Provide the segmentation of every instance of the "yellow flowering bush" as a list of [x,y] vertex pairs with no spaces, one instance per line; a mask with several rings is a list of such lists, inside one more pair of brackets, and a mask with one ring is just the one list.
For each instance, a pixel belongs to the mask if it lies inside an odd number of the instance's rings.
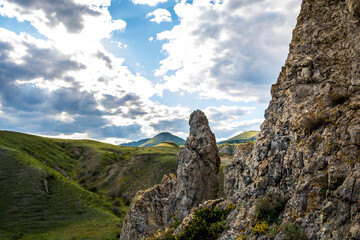
[[267,222],[265,221],[260,221],[256,223],[256,224],[252,229],[253,233],[256,234],[264,234],[269,230],[269,226]]

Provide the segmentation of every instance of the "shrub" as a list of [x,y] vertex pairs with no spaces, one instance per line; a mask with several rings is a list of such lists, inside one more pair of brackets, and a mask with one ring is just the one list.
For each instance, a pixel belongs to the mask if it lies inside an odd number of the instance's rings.
[[265,221],[261,221],[257,222],[255,226],[252,229],[253,233],[256,234],[265,234],[269,229],[269,224]]
[[177,236],[173,236],[174,228],[171,229],[160,237],[155,239],[168,240],[202,240],[217,239],[223,231],[227,228],[225,220],[230,211],[235,208],[235,204],[230,204],[223,210],[216,207],[214,209],[206,207],[200,209],[195,212],[192,220],[188,224],[185,228],[183,232]]
[[287,223],[284,225],[284,229],[285,239],[288,240],[306,240],[308,239],[307,235],[303,232],[301,228],[298,224],[291,223]]
[[273,194],[268,194],[262,199],[258,200],[255,206],[256,215],[256,219],[258,222],[262,221],[266,221],[268,224],[277,223],[278,221],[279,216],[283,210],[287,201],[288,200],[279,195]]
[[224,221],[227,215],[230,211],[230,209],[221,210],[217,207],[213,209],[207,208],[206,207],[199,210],[194,213],[194,219],[190,221],[188,225],[185,227],[185,231],[179,235],[176,239],[179,240],[198,240],[217,239],[220,235],[226,228],[225,221]]

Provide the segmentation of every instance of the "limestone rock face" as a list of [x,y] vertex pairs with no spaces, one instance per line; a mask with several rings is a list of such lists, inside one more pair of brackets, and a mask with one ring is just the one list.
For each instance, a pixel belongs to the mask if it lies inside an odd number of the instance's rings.
[[[227,197],[239,203],[241,207],[227,220],[231,222],[229,230],[222,235],[221,239],[230,239],[245,235],[252,235],[251,229],[255,224],[256,202],[269,194],[280,194],[288,199],[280,219],[281,223],[289,222],[298,224],[309,239],[359,239],[360,205],[359,187],[360,160],[360,2],[356,0],[303,0],[302,7],[290,46],[290,52],[276,84],[271,89],[272,99],[266,112],[260,135],[253,148],[238,148],[233,161],[225,169],[225,188]],[[285,239],[280,227],[274,239]],[[265,239],[265,234],[253,236],[257,239]]]
[[169,223],[172,220],[170,215],[174,215],[181,220],[189,213],[191,208],[197,206],[206,200],[214,199],[217,197],[218,187],[217,175],[219,171],[220,161],[218,154],[218,149],[216,143],[215,137],[211,130],[207,119],[204,113],[198,110],[192,113],[189,120],[190,132],[185,144],[185,148],[181,149],[180,150],[177,157],[178,161],[178,168],[177,172],[178,180],[176,191],[172,192],[169,198],[168,204],[165,209],[166,215],[166,219]]
[[163,210],[169,195],[174,190],[177,183],[177,179],[175,175],[171,174],[168,176],[164,176],[161,184],[157,185],[150,189],[145,191],[139,191],[136,195],[133,201],[127,214],[124,222],[120,239],[121,240],[146,239],[148,237],[153,236],[156,232],[165,230],[165,224],[163,218]]
[[196,111],[191,114],[189,122],[190,128],[190,133],[184,148],[181,148],[177,156],[178,163],[177,178],[173,175],[165,176],[161,184],[145,191],[139,191],[135,197],[126,216],[120,238],[122,240],[145,239],[154,235],[159,232],[164,232],[166,228],[171,224],[174,217],[181,220],[189,213],[191,208],[195,207],[207,200],[215,199],[217,197],[218,187],[217,175],[219,171],[220,160],[214,134],[211,132],[208,121],[203,112]]

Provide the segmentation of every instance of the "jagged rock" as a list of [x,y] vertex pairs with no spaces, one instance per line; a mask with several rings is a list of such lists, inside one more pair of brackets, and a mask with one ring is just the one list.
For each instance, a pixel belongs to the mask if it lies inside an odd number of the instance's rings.
[[347,5],[350,12],[352,14],[356,16],[360,16],[360,2],[356,0],[346,0]]
[[163,218],[163,210],[169,195],[174,190],[177,183],[177,179],[175,175],[171,174],[168,176],[164,176],[161,184],[157,185],[150,189],[143,191],[139,191],[136,195],[125,218],[120,239],[120,240],[124,240],[145,239],[148,237],[153,236],[156,232],[165,230],[165,224]]
[[[236,207],[226,219],[229,224],[228,230],[223,233],[220,239],[236,239],[245,237],[253,239],[290,239],[283,227],[287,222],[296,229],[298,237],[312,239],[360,239],[360,148],[359,139],[360,117],[360,6],[359,0],[303,0],[301,10],[290,47],[290,53],[276,83],[271,88],[272,101],[265,113],[265,119],[258,139],[254,146],[239,147],[232,162],[225,168],[225,191],[229,201],[234,202]],[[175,210],[179,210],[181,219],[185,217],[183,224],[192,216],[185,216],[190,207],[200,203],[203,194],[213,183],[205,187],[198,187],[205,182],[196,173],[198,166],[205,166],[217,171],[218,165],[213,153],[207,154],[211,147],[195,136],[200,131],[195,128],[187,140],[186,147],[179,155],[182,166],[179,170],[179,182],[175,191],[170,194],[171,201],[166,205],[168,214]],[[280,209],[278,222],[282,227],[273,229],[271,238],[265,234],[265,228],[255,235],[253,229],[258,223],[259,211],[258,207],[261,202],[265,210],[275,203],[263,201],[268,196],[284,196],[277,199],[287,199],[285,207]],[[213,161],[208,161],[199,156],[212,156]],[[191,159],[200,159],[201,162],[194,164]],[[201,173],[209,172],[206,167]]]
[[208,121],[204,113],[198,110],[192,113],[189,121],[190,129],[190,133],[185,144],[185,148],[181,148],[177,156],[178,163],[177,178],[173,175],[164,178],[161,184],[145,191],[139,191],[135,197],[126,216],[120,238],[122,240],[128,240],[143,239],[165,231],[175,217],[181,221],[189,213],[191,208],[196,207],[206,200],[214,199],[217,197],[218,187],[217,175],[219,171],[220,160],[214,134],[211,132]]
[[178,219],[182,220],[189,212],[192,207],[195,207],[206,200],[214,199],[217,197],[218,187],[217,175],[219,171],[220,160],[214,134],[212,133],[207,119],[204,113],[198,110],[192,113],[189,120],[190,132],[185,144],[185,148],[181,149],[180,150],[177,157],[178,161],[178,168],[177,172],[178,180],[176,191],[172,192],[169,198],[168,204],[165,208],[165,215],[166,221],[171,222],[171,215],[175,215]]
[[[254,235],[251,230],[256,225],[256,203],[268,194],[280,194],[288,199],[284,210],[281,214],[281,223],[289,222],[299,224],[309,239],[359,239],[360,205],[360,86],[360,13],[360,2],[356,0],[331,1],[327,0],[303,0],[302,7],[290,46],[290,53],[276,83],[271,88],[272,99],[265,113],[265,121],[261,127],[261,133],[253,148],[238,148],[233,161],[225,169],[225,189],[227,197],[241,206],[226,220],[230,222],[230,229],[222,234],[221,239],[235,239],[242,235],[251,236],[255,239],[265,239],[265,234]],[[285,239],[285,234],[280,229],[276,234],[275,239]]]
[[236,148],[236,152],[233,159],[224,169],[224,191],[228,199],[235,195],[236,192],[242,193],[246,193],[245,189],[241,185],[242,182],[249,184],[250,179],[250,169],[246,168],[247,164],[244,162],[252,152],[254,145],[253,143],[246,143],[248,144],[240,145]]

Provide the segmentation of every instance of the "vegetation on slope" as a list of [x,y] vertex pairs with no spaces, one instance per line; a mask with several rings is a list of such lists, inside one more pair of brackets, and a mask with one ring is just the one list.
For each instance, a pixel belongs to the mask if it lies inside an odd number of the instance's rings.
[[51,139],[19,133],[4,131],[0,131],[0,239],[116,239],[127,207],[124,201],[128,204],[138,190],[147,188],[160,182],[163,175],[176,172],[176,155],[179,149],[172,146],[161,146],[154,148],[121,147],[89,140],[73,140]]
[[137,147],[141,146],[143,144],[151,139],[152,138],[145,138],[147,139],[142,139],[142,140],[130,142],[121,144],[119,145],[122,146]]
[[219,145],[227,143],[230,144],[234,144],[250,142],[256,141],[257,138],[260,132],[258,131],[247,131],[242,133],[227,140],[223,141],[222,141],[218,143]]

